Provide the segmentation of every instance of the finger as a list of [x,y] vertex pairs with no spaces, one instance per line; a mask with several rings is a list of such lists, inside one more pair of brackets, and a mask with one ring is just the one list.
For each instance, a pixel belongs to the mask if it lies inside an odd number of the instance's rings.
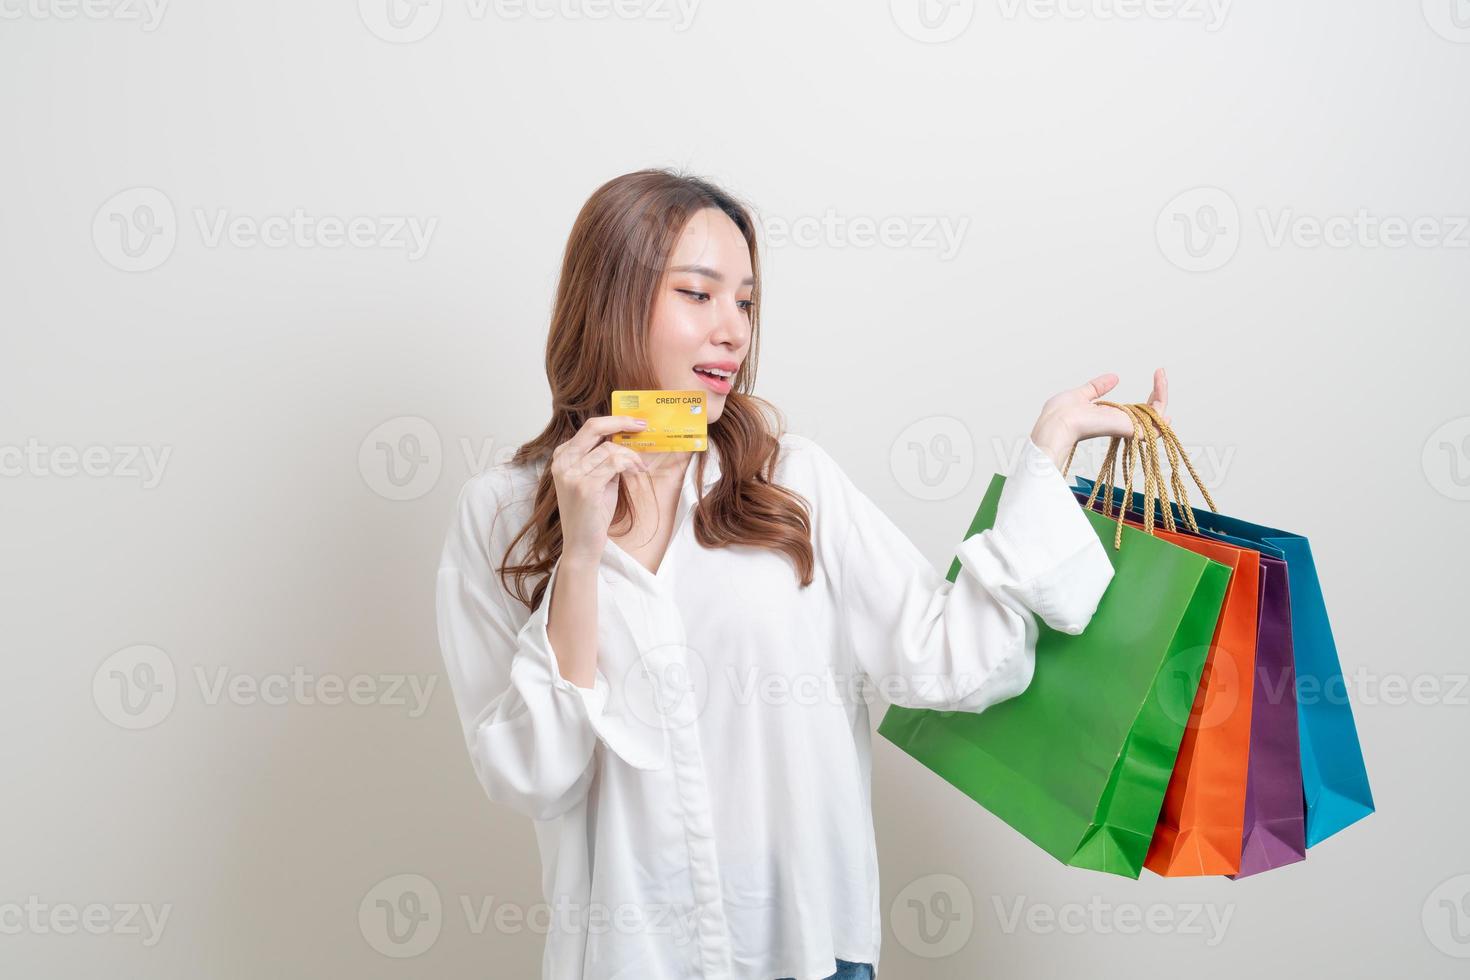
[[644,454],[629,447],[611,442],[601,444],[607,447],[609,452],[615,456],[626,458],[633,467],[647,472],[651,469]]
[[1092,438],[1102,436],[1118,436],[1129,437],[1135,433],[1135,423],[1130,413],[1111,406],[1093,405],[1084,418],[1081,438]]
[[1119,379],[1117,375],[1112,373],[1108,373],[1097,376],[1078,389],[1090,400],[1102,397],[1116,386]]
[[587,454],[604,439],[614,433],[622,431],[637,431],[643,428],[642,420],[623,415],[593,416],[585,421],[576,434],[566,441],[563,446],[568,447],[564,451],[572,453],[574,458],[579,458]]
[[[571,471],[577,477],[590,476],[609,460],[624,459],[630,467],[647,471],[648,467],[640,454],[631,448],[607,441],[595,446],[577,463],[572,466]],[[605,476],[610,479],[613,471],[608,471]]]
[[1154,374],[1154,384],[1149,404],[1162,414],[1167,406],[1168,398],[1168,383],[1164,368],[1158,368]]
[[646,467],[642,460],[637,458],[635,453],[632,459],[619,455],[611,455],[604,459],[585,475],[598,491],[605,489],[609,483],[623,474],[630,474],[635,476],[640,473],[646,473]]

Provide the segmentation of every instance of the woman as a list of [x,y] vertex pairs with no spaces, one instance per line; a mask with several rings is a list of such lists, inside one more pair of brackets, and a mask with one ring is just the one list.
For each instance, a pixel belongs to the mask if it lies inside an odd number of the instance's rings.
[[[705,181],[645,170],[607,182],[583,206],[566,249],[546,353],[554,416],[540,435],[464,485],[438,570],[438,621],[443,651],[474,768],[488,796],[534,819],[550,916],[542,980],[759,980],[875,977],[883,922],[870,802],[870,688],[903,705],[977,712],[1024,691],[1032,677],[1037,618],[1075,634],[1088,623],[1114,572],[1108,557],[1057,468],[1078,439],[1133,432],[1125,412],[1093,403],[1118,381],[1110,374],[1047,400],[1003,492],[995,526],[958,544],[962,573],[949,584],[818,444],[775,426],[772,406],[753,396],[760,296],[756,239],[748,209]],[[641,455],[608,439],[639,424],[608,412],[614,389],[704,389],[710,435],[708,452]],[[1159,370],[1150,402],[1163,412],[1167,385]]]

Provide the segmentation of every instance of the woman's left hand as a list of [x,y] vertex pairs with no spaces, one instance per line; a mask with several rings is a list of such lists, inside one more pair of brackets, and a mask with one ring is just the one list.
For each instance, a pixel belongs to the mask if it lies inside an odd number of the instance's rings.
[[[1118,408],[1093,403],[1115,388],[1119,380],[1117,375],[1109,373],[1096,377],[1082,386],[1059,393],[1045,403],[1031,434],[1032,441],[1050,457],[1059,469],[1075,444],[1086,439],[1102,436],[1131,436],[1134,431],[1133,418]],[[1167,421],[1168,384],[1164,369],[1160,368],[1154,372],[1153,390],[1147,401]]]

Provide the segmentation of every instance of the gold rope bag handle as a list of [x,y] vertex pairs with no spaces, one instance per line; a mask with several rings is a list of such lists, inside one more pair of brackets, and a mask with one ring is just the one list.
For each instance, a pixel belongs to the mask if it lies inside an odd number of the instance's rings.
[[[1124,501],[1132,501],[1135,466],[1143,471],[1144,492],[1146,500],[1152,502],[1161,484],[1157,468],[1157,462],[1151,418],[1138,411],[1135,406],[1100,400],[1095,403],[1118,408],[1128,414],[1133,424],[1133,432],[1129,437],[1113,436],[1085,507],[1090,510],[1101,492],[1105,516],[1112,516],[1114,480],[1113,476],[1121,447],[1122,458]],[[1114,548],[1120,548],[1125,514],[1129,507],[1126,503],[1118,509]],[[1074,457],[1077,444],[1073,444],[1063,465],[1062,474],[1065,478]],[[1152,507],[1145,516],[1145,523],[1150,534],[1152,527]]]
[[[1101,493],[1103,503],[1102,514],[1112,516],[1114,480],[1113,474],[1121,447],[1125,486],[1123,501],[1118,511],[1114,547],[1120,548],[1125,514],[1132,509],[1134,464],[1143,469],[1144,501],[1143,523],[1145,532],[1152,535],[1156,505],[1160,505],[1166,530],[1177,531],[1169,492],[1171,484],[1181,513],[1192,532],[1201,533],[1189,502],[1188,485],[1180,471],[1181,460],[1213,513],[1219,511],[1173,429],[1154,408],[1146,403],[1123,404],[1099,399],[1095,404],[1118,408],[1128,414],[1133,423],[1133,434],[1127,437],[1113,436],[1085,506],[1089,511]],[[1165,482],[1157,447],[1162,439],[1170,468],[1169,480]],[[1074,443],[1061,471],[1064,478],[1070,467],[1078,444]]]
[[1140,404],[1139,408],[1152,417],[1155,427],[1162,436],[1170,460],[1171,474],[1180,503],[1180,508],[1192,530],[1199,531],[1192,509],[1188,504],[1187,484],[1178,471],[1178,462],[1182,460],[1190,476],[1198,487],[1211,511],[1217,513],[1219,512],[1207,488],[1200,478],[1177,435],[1170,425],[1158,415],[1157,411],[1147,404]]

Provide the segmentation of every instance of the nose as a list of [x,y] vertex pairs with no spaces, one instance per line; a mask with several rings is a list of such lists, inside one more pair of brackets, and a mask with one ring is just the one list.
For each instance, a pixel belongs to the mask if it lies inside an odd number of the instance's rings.
[[721,304],[720,310],[711,339],[712,343],[736,351],[742,350],[748,342],[751,330],[750,322],[746,313],[740,308],[738,299],[732,297],[727,303]]

